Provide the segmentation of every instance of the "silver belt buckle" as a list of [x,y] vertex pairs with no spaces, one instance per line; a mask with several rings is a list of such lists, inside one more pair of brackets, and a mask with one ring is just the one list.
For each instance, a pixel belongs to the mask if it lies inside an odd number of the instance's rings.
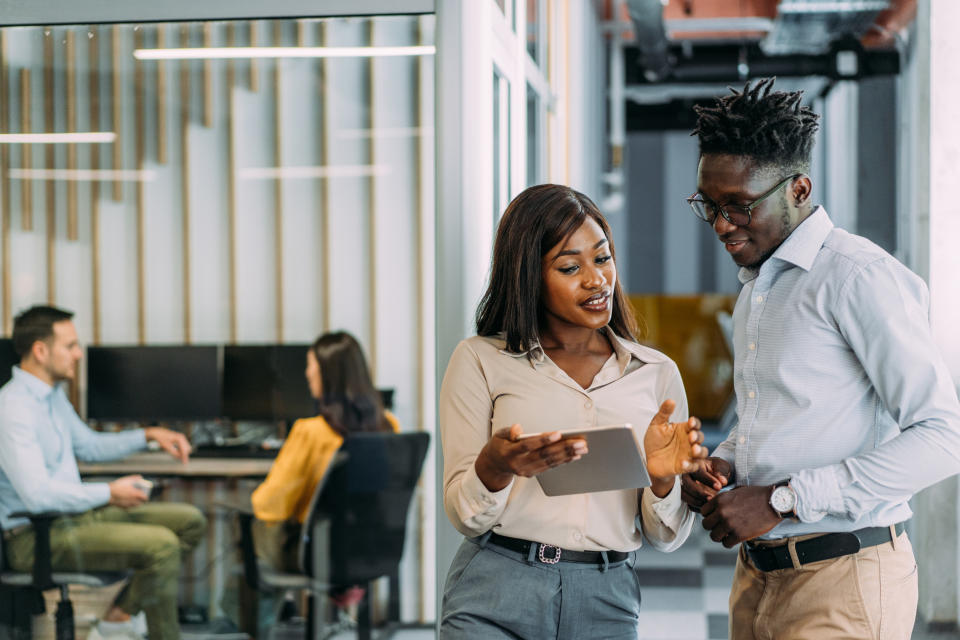
[[[561,558],[561,548],[551,545],[541,544],[539,545],[538,556],[539,560],[543,563],[550,564],[555,564],[559,562]],[[556,551],[555,555],[552,557],[546,557],[544,550],[550,547]]]

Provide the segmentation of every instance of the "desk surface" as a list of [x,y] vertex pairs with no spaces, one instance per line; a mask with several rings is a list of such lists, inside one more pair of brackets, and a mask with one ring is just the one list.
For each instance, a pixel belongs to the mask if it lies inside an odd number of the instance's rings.
[[217,458],[192,458],[184,465],[164,452],[148,452],[129,456],[117,462],[79,463],[79,470],[82,475],[117,475],[140,474],[157,477],[247,478],[262,478],[266,476],[273,462],[271,459]]

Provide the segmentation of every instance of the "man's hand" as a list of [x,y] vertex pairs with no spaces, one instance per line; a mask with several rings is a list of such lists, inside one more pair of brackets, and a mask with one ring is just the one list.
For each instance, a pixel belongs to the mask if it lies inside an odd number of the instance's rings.
[[576,460],[586,454],[588,450],[585,438],[572,438],[561,440],[561,434],[555,431],[520,440],[522,429],[518,423],[508,428],[500,429],[495,433],[481,451],[474,464],[479,478],[489,491],[499,491],[509,485],[515,475],[531,477],[550,468]]
[[682,475],[682,489],[681,498],[694,511],[699,512],[705,503],[716,495],[721,489],[734,481],[735,475],[733,467],[724,458],[710,457],[701,461],[700,467],[696,472]]
[[144,430],[146,441],[156,441],[161,448],[177,459],[184,463],[188,461],[192,448],[188,440],[182,433],[161,427],[149,427]]
[[134,475],[124,476],[109,483],[110,493],[109,505],[125,508],[135,507],[140,505],[147,501],[148,495],[136,484],[144,481],[143,476],[139,475]]
[[703,517],[703,527],[710,532],[711,539],[722,544],[729,549],[743,541],[755,538],[769,531],[779,524],[781,519],[769,504],[772,486],[743,486],[717,495],[705,503],[701,510]]
[[659,497],[664,497],[674,485],[674,478],[677,474],[697,470],[701,460],[706,457],[707,451],[701,444],[703,440],[700,421],[694,417],[683,423],[670,423],[669,419],[676,407],[674,400],[665,400],[650,423],[644,437],[644,447],[648,472],[653,480],[653,492]]

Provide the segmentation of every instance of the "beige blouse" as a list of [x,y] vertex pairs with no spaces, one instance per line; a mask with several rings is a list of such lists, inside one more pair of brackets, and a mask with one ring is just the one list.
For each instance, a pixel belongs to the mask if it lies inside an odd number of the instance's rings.
[[688,419],[687,400],[676,363],[659,352],[618,337],[606,329],[615,352],[603,366],[588,389],[584,389],[548,358],[539,346],[521,355],[506,352],[504,339],[474,336],[460,343],[449,361],[440,394],[439,414],[444,460],[444,505],[451,522],[464,535],[472,538],[492,529],[499,534],[579,550],[633,550],[641,547],[642,534],[658,549],[669,552],[681,545],[688,536],[695,516],[680,500],[679,478],[666,498],[658,499],[651,491],[629,490],[549,497],[543,493],[536,478],[515,477],[510,485],[497,492],[488,491],[476,475],[475,459],[494,431],[518,422],[526,433],[581,427],[631,423],[641,438],[663,400],[673,399],[678,407],[670,420],[678,422]]

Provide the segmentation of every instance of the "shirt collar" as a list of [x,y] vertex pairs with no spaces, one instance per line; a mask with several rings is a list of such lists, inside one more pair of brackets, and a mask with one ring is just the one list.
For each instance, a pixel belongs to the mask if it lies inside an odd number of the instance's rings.
[[[603,329],[613,348],[621,373],[625,371],[632,359],[636,359],[646,364],[657,364],[669,361],[667,357],[655,350],[617,336],[610,327],[606,325]],[[510,352],[504,348],[500,348],[500,353],[516,358],[527,357],[534,367],[545,362],[546,356],[538,338],[526,351],[518,352]]]
[[[795,265],[809,272],[816,257],[834,226],[825,209],[818,205],[814,211],[796,227],[770,257],[766,264],[773,260]],[[759,270],[742,267],[737,274],[741,283],[745,283],[757,277]]]
[[32,374],[23,370],[18,366],[14,365],[12,368],[12,375],[13,379],[24,385],[34,396],[41,400],[47,400],[57,388],[52,386],[41,380]]

